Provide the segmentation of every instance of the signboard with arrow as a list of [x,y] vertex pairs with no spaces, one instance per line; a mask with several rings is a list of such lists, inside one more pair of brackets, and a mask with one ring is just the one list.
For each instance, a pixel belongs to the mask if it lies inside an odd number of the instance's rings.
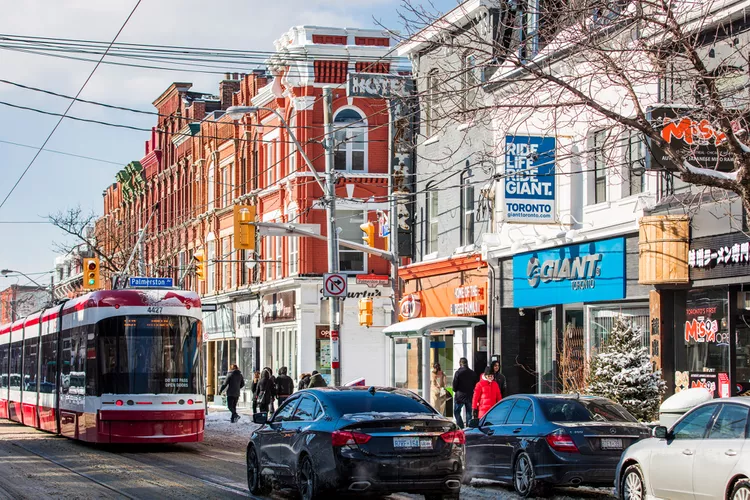
[[343,274],[333,273],[326,273],[324,276],[324,287],[323,291],[324,297],[346,297],[347,293],[347,276]]

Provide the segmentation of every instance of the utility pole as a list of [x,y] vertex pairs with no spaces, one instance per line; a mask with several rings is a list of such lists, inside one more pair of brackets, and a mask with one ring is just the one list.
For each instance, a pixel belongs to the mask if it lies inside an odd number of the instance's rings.
[[[332,90],[324,87],[323,91],[324,101],[325,162],[326,172],[326,192],[328,232],[328,273],[335,273],[339,271],[338,238],[336,223],[335,192],[334,147],[335,143],[333,133]],[[331,377],[333,386],[341,386],[339,334],[340,330],[340,304],[338,298],[330,297],[329,302],[329,325],[331,348]]]
[[[401,296],[401,290],[398,271],[399,271],[399,246],[398,236],[399,232],[398,215],[398,201],[396,196],[395,175],[397,156],[397,145],[394,140],[396,132],[395,127],[396,103],[394,99],[388,100],[389,110],[389,157],[388,185],[389,207],[389,245],[392,256],[391,268],[392,304],[391,324],[396,324],[399,320],[399,308]],[[392,362],[391,371],[392,377],[395,381],[395,366]]]

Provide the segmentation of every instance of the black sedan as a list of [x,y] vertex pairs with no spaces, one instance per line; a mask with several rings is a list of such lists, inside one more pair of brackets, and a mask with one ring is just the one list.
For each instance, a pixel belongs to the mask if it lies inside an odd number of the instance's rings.
[[624,449],[636,442],[650,436],[649,429],[640,423],[621,406],[605,398],[573,395],[515,395],[504,399],[496,405],[479,421],[473,420],[465,434],[466,442],[467,471],[463,482],[470,481],[470,477],[481,477],[512,483],[517,493],[523,497],[544,493],[552,486],[576,486],[580,485],[609,486],[614,484],[617,465]]
[[366,387],[342,387],[309,389],[298,392],[284,402],[268,422],[264,414],[254,414],[254,422],[264,425],[252,434],[247,450],[247,468],[248,486],[252,494],[265,494],[272,486],[297,488],[303,500],[333,498],[337,493],[376,494],[383,495],[398,492],[421,493],[428,499],[458,499],[464,470],[464,433],[449,419],[442,416],[416,394],[402,389]]

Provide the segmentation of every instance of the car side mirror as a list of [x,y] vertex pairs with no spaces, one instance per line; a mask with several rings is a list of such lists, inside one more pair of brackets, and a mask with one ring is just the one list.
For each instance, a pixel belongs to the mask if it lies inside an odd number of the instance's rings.
[[263,412],[259,413],[257,413],[253,414],[253,422],[256,424],[264,425],[268,422],[267,413]]
[[661,439],[667,439],[669,433],[667,428],[664,426],[657,426],[652,429],[652,435],[654,438]]
[[479,426],[479,419],[473,418],[469,420],[467,426],[470,428],[478,428]]

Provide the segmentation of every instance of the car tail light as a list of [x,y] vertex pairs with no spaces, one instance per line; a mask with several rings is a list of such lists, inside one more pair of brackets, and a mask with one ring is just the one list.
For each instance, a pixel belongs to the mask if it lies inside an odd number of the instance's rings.
[[578,453],[579,451],[571,436],[565,431],[559,428],[558,430],[546,436],[546,440],[549,446],[553,449],[560,452]]
[[461,430],[454,430],[456,431],[451,431],[441,434],[440,437],[447,443],[452,444],[465,445],[465,433]]
[[332,434],[332,444],[334,447],[338,447],[357,444],[365,444],[371,439],[372,435],[349,431],[334,431]]

